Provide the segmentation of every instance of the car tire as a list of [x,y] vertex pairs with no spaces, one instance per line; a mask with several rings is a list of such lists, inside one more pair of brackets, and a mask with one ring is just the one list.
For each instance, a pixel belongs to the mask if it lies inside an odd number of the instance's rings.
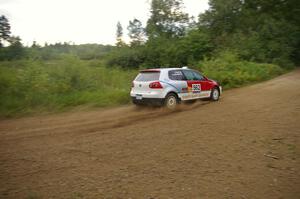
[[177,96],[175,94],[171,93],[169,93],[165,98],[164,102],[164,106],[168,109],[171,110],[175,110],[177,107],[179,102]]
[[212,101],[218,101],[220,96],[220,92],[218,88],[216,87],[214,87],[211,92],[210,99]]

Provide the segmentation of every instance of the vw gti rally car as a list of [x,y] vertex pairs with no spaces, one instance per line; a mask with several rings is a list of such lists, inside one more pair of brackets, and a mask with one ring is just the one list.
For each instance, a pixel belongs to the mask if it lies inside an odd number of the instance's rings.
[[222,87],[215,81],[207,78],[197,71],[185,67],[181,68],[166,68],[148,69],[140,71],[140,72],[132,83],[132,88],[130,93],[133,103],[137,105],[165,105],[168,109],[173,109],[182,101],[194,101],[198,99],[208,98],[214,101],[218,101],[222,91]]

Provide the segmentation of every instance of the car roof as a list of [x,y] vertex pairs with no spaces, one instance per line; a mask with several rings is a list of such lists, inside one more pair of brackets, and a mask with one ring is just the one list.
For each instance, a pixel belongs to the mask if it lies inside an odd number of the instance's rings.
[[188,69],[190,68],[154,68],[150,69],[144,69],[139,72],[159,72],[164,70],[168,71],[169,70],[180,70],[178,69],[183,70]]

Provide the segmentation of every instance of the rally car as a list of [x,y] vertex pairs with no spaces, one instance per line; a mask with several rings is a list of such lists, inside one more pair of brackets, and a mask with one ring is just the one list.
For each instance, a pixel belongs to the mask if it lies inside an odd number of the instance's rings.
[[178,103],[182,101],[187,101],[187,102],[205,98],[210,99],[213,101],[218,101],[220,96],[222,92],[222,88],[218,82],[209,79],[196,70],[193,70],[186,67],[180,68],[166,68],[148,69],[140,71],[140,72],[132,83],[132,86],[130,94],[133,103],[137,105],[163,105],[170,109],[175,109]]

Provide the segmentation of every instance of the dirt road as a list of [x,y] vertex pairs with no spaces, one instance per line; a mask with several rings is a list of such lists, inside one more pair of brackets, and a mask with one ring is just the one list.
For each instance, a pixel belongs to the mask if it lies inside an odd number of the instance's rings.
[[65,113],[57,115],[41,116],[0,121],[0,198],[167,198],[264,198],[300,198],[299,146],[300,122],[300,69],[272,80],[243,88],[226,91],[218,103],[200,102],[183,108],[183,110],[175,113],[166,112],[160,109],[137,109],[132,106],[110,109],[100,109],[88,112],[80,111]]

